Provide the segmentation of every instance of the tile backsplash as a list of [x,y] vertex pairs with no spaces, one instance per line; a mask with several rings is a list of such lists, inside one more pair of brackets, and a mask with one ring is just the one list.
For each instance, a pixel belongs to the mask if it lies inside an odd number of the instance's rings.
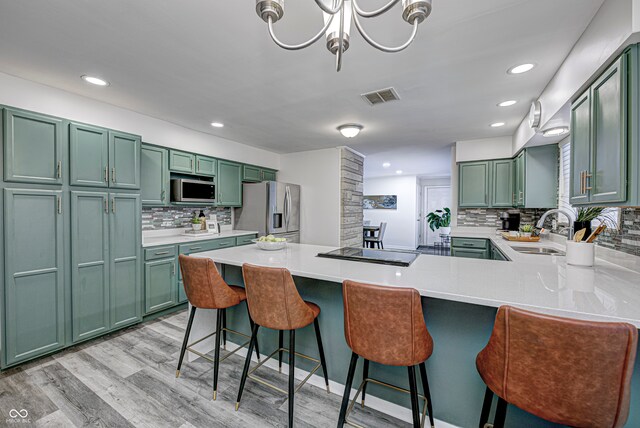
[[232,220],[231,215],[231,208],[219,207],[173,207],[143,207],[142,212],[142,230],[156,230],[187,227],[195,211],[197,215],[202,209],[207,217],[211,214],[216,214],[219,225],[231,225]]
[[[497,228],[501,226],[500,213],[508,210],[506,209],[472,208],[459,208],[457,215],[457,222],[458,226],[469,227],[495,227]],[[508,209],[510,211],[518,211],[521,215],[521,224],[535,224],[537,221],[547,209]]]

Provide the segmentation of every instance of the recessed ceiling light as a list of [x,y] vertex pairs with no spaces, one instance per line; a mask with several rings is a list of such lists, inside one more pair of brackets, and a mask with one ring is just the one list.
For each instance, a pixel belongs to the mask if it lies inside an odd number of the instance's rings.
[[357,136],[363,128],[363,126],[358,124],[344,124],[346,125],[342,125],[337,128],[342,135],[347,138],[353,138]]
[[501,102],[498,104],[496,104],[500,107],[508,107],[516,104],[518,102],[515,100],[508,100],[506,101]]
[[568,133],[569,132],[569,128],[565,126],[562,126],[558,127],[550,128],[548,129],[543,131],[543,136],[548,137],[554,137],[564,135]]
[[388,162],[385,162],[382,164],[383,168],[388,168],[392,165]]
[[211,125],[213,127],[220,128],[224,127],[224,124],[220,122],[212,122]]
[[520,74],[525,73],[531,70],[535,67],[535,64],[531,63],[526,63],[524,64],[518,65],[511,68],[506,72],[509,74]]
[[505,123],[503,122],[495,122],[497,123],[492,123],[490,126],[494,128],[501,127],[505,125]]
[[404,172],[401,170],[396,170],[396,174],[401,174]]
[[88,83],[99,86],[109,86],[109,82],[100,78],[94,76],[82,75],[81,78]]

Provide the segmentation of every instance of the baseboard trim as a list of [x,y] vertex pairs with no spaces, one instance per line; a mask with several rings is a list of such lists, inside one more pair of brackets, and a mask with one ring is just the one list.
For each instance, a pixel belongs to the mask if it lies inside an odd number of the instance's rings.
[[[366,406],[401,420],[408,423],[412,423],[412,414],[410,409],[377,397],[367,393]],[[324,389],[326,384],[322,375],[314,374],[309,378],[308,383],[317,387]],[[331,393],[342,397],[345,388],[343,384],[330,380],[329,383]],[[461,428],[456,426],[434,418],[436,428]],[[300,380],[304,379],[310,372],[296,367],[296,378]],[[278,370],[278,363],[276,359],[271,359],[263,365],[274,370]],[[247,352],[247,348],[242,348],[235,354],[246,358]],[[288,373],[288,365],[283,360],[282,369],[282,373]],[[356,395],[357,389],[352,388],[350,394],[351,400]],[[253,362],[258,362],[254,353],[251,358]],[[228,340],[228,344],[231,343],[231,346],[239,346]]]

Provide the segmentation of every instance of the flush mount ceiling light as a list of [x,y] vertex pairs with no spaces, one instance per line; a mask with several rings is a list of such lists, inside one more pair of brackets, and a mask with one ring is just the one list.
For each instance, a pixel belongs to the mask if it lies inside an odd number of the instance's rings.
[[404,172],[401,170],[396,170],[396,174],[401,174]]
[[349,138],[353,138],[357,136],[363,128],[363,126],[358,124],[344,124],[346,125],[342,125],[337,128],[338,130],[344,137]]
[[561,136],[566,134],[569,133],[569,128],[565,126],[560,126],[558,127],[554,127],[543,131],[543,136],[546,137],[552,137]]
[[388,162],[385,162],[382,164],[383,168],[388,168],[392,165]]
[[212,121],[211,126],[216,128],[220,128],[224,127],[224,124],[220,122],[213,122]]
[[256,0],[256,11],[259,17],[267,23],[270,36],[275,43],[283,49],[292,50],[297,50],[305,48],[313,44],[325,35],[327,49],[336,56],[336,72],[341,70],[343,53],[349,48],[350,38],[350,29],[352,20],[361,36],[373,47],[384,52],[393,53],[401,51],[408,47],[416,36],[418,25],[430,15],[432,8],[432,0],[402,0],[402,18],[413,27],[410,37],[404,44],[394,47],[388,47],[380,44],[372,39],[365,31],[359,18],[371,18],[380,16],[397,4],[401,0],[391,0],[385,5],[377,9],[369,11],[362,10],[358,4],[358,0],[314,0],[322,12],[324,19],[324,27],[312,38],[302,43],[295,45],[285,44],[276,37],[273,27],[284,15],[284,0]]
[[497,106],[502,107],[508,107],[516,104],[518,102],[515,100],[506,100],[508,101],[504,101],[497,104]]
[[526,64],[521,64],[513,67],[508,70],[507,73],[510,74],[520,74],[525,73],[531,70],[535,67],[535,64],[531,63],[524,63]]
[[109,86],[109,82],[100,78],[94,76],[82,75],[81,78],[86,82],[94,85],[101,86]]
[[494,128],[501,127],[505,125],[505,123],[503,122],[495,122],[497,123],[492,123],[490,126]]

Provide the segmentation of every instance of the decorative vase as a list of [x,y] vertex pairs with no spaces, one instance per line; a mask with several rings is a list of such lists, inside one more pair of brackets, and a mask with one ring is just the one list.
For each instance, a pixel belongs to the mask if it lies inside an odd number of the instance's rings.
[[200,223],[192,223],[192,229],[195,231],[200,231],[202,227],[202,224]]
[[450,235],[451,231],[451,227],[442,227],[440,228],[439,229],[440,233],[444,235]]
[[[591,234],[592,232],[591,225],[591,221],[575,221],[573,225],[574,225],[574,233],[580,231],[578,230],[586,229],[586,232],[582,240],[586,241]],[[573,239],[573,237],[570,238]]]

